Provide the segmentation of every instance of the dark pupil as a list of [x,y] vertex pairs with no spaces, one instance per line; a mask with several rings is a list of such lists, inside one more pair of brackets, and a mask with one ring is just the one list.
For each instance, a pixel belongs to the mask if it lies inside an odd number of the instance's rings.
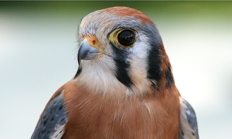
[[135,37],[134,39],[134,33],[132,31],[128,30],[123,30],[125,31],[120,32],[118,36],[118,41],[121,45],[128,46],[132,45],[134,42]]

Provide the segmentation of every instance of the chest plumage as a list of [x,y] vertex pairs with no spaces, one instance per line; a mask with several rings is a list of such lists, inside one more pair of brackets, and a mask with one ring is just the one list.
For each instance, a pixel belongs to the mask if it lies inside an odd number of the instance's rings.
[[[178,138],[179,126],[179,101],[178,92],[170,92],[170,90],[164,90],[164,92],[160,94],[155,95],[149,94],[142,96],[137,96],[122,94],[114,95],[114,93],[110,94],[102,94],[98,92],[92,92],[87,89],[80,87],[73,82],[69,82],[61,89],[70,93],[64,94],[64,99],[69,100],[66,105],[67,109],[76,111],[69,111],[69,120],[66,124],[65,129],[65,133],[62,139],[75,139],[76,137],[86,139],[95,139],[93,138],[110,139],[112,138],[117,139],[148,139],[161,138],[163,139]],[[76,93],[74,98],[72,93]]]

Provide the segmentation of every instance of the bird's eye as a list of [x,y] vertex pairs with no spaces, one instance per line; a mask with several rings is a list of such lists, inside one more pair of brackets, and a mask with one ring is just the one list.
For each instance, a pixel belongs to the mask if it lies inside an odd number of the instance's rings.
[[119,43],[124,46],[127,47],[132,45],[135,41],[135,35],[133,31],[131,30],[124,30],[119,33],[118,34],[117,38]]
[[116,47],[121,48],[127,48],[132,47],[133,43],[134,44],[136,40],[136,34],[134,30],[133,29],[119,28],[114,30],[109,34],[108,38],[111,43]]

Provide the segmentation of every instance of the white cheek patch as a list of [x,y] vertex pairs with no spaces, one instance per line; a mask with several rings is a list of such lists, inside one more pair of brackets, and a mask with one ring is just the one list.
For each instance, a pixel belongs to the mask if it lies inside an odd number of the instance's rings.
[[148,52],[151,46],[149,44],[148,39],[144,34],[140,33],[138,33],[136,42],[132,48],[130,48],[130,53],[131,53],[129,61],[130,61],[130,68],[129,73],[133,83],[134,83],[134,87],[136,91],[137,92],[141,93],[146,92],[148,87],[151,83],[148,79],[147,81],[147,73],[148,61],[147,63]]
[[144,34],[140,33],[138,33],[136,41],[134,44],[135,45],[131,48],[130,49],[130,50],[133,54],[134,55],[141,59],[146,60],[147,58],[148,51],[150,48],[151,47],[148,41],[148,39]]

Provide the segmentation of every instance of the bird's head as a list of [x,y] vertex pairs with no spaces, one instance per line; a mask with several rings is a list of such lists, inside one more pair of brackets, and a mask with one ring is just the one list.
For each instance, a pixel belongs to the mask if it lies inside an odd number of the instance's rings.
[[170,87],[175,83],[172,76],[171,67],[160,36],[158,31],[152,20],[141,12],[132,8],[124,7],[112,7],[105,9],[96,11],[89,14],[83,18],[80,24],[78,38],[80,43],[80,47],[78,53],[78,57],[79,69],[74,79],[82,80],[86,82],[92,82],[94,87],[100,89],[96,86],[103,86],[99,88],[104,91],[104,88],[117,88],[116,86],[120,85],[134,92],[148,92],[151,88],[160,89]]

